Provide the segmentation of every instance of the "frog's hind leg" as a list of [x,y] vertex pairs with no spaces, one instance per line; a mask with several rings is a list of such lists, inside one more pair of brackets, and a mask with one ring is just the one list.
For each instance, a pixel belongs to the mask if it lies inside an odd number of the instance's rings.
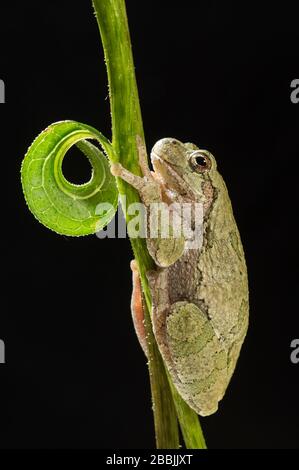
[[140,344],[146,356],[148,356],[148,352],[146,336],[146,332],[144,322],[144,312],[143,297],[140,277],[136,261],[132,260],[130,265],[132,272],[133,287],[131,301],[131,310],[133,322],[136,334]]
[[167,316],[165,328],[168,348],[171,360],[164,358],[169,368],[173,381],[184,400],[201,416],[206,416],[215,412],[218,407],[218,403],[223,397],[228,381],[227,367],[228,361],[227,352],[223,343],[217,336],[209,319],[203,310],[193,303],[186,301],[179,301],[172,304]]
[[[158,269],[147,272],[147,276],[152,297],[153,313],[152,317],[154,333],[158,335],[160,339],[159,344],[163,351],[163,356],[166,356],[170,360],[168,349],[164,338],[166,315],[169,308],[169,302],[168,293],[166,287],[167,278],[164,271]],[[133,322],[136,334],[140,344],[146,356],[148,357],[148,351],[144,318],[144,300],[139,272],[136,260],[132,260],[130,265],[133,277],[133,288],[131,300],[131,310]]]
[[[158,269],[147,272],[147,277],[152,296],[153,314],[152,316],[154,333],[159,335],[161,348],[163,349],[164,357],[169,355],[167,347],[163,337],[165,330],[166,313],[169,309],[168,292],[167,294],[166,283],[167,279],[163,270]],[[144,300],[139,272],[136,260],[132,260],[130,266],[132,271],[133,287],[131,301],[131,310],[133,322],[136,334],[140,344],[146,356],[148,357],[148,351],[144,318]]]
[[161,354],[169,370],[174,370],[174,366],[168,345],[167,338],[166,323],[168,314],[170,309],[170,305],[167,270],[158,268],[155,270],[147,272],[147,280],[148,278],[152,299],[152,322],[154,335],[158,345]]

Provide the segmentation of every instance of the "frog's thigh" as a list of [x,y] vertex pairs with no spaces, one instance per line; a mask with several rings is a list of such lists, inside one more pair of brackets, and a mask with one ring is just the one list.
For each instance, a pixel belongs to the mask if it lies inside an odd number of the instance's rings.
[[223,396],[227,385],[227,354],[222,343],[215,334],[214,330],[211,323],[204,312],[196,305],[185,301],[181,301],[172,305],[166,319],[167,342],[172,361],[174,373],[173,378],[178,390],[182,396],[193,409],[199,414],[203,416],[211,414],[217,410],[219,402]]
[[146,338],[146,334],[144,322],[144,311],[142,295],[142,290],[140,277],[136,261],[132,259],[130,267],[132,271],[132,275],[133,287],[131,301],[131,310],[133,322],[136,334],[140,344],[145,354],[147,355],[148,351]]

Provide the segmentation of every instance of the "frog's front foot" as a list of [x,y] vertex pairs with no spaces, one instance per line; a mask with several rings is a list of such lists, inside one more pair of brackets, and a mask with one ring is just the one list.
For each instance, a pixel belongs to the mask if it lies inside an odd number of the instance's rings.
[[119,163],[115,163],[111,164],[110,170],[113,176],[118,177],[122,179],[135,188],[137,191],[141,193],[143,189],[145,184],[143,178],[130,172]]
[[123,167],[122,166],[120,163],[112,163],[110,167],[110,170],[113,176],[118,177],[120,177],[121,176]]

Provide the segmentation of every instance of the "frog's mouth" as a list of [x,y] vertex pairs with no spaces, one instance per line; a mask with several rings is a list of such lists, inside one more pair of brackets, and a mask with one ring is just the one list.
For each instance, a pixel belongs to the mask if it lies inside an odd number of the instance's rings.
[[152,151],[151,155],[151,159],[155,174],[156,179],[160,181],[165,189],[183,197],[186,198],[194,199],[194,195],[191,189],[187,183],[179,173],[178,167],[174,165],[162,158],[156,153]]

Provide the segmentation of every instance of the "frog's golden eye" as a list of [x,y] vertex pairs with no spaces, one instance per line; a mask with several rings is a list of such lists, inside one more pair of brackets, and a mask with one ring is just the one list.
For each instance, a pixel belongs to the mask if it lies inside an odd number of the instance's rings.
[[191,167],[193,170],[201,173],[210,169],[211,167],[211,161],[209,157],[201,152],[202,151],[195,151],[194,153],[193,151],[189,158],[189,163]]

